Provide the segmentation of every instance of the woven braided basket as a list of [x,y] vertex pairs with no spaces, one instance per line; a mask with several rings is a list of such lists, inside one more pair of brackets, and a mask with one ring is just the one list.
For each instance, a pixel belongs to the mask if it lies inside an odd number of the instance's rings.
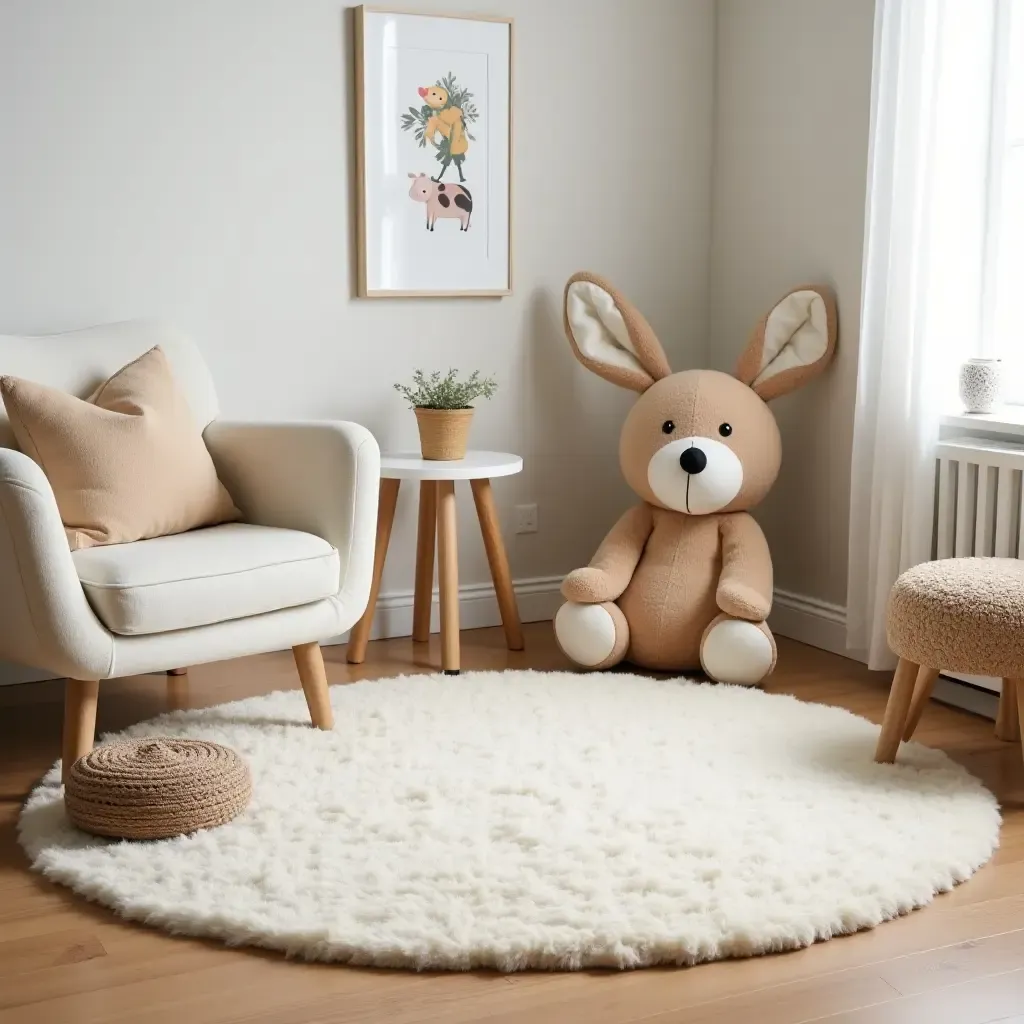
[[434,461],[453,461],[465,458],[467,449],[468,437],[474,411],[473,408],[446,410],[417,407],[414,410],[420,435],[422,459]]
[[199,740],[167,738],[153,738],[118,742],[96,748],[73,765],[65,789],[65,804],[68,817],[80,829],[98,835],[132,839],[158,839],[184,834],[226,823],[243,811],[251,796],[251,777],[247,766],[238,754],[223,745]]

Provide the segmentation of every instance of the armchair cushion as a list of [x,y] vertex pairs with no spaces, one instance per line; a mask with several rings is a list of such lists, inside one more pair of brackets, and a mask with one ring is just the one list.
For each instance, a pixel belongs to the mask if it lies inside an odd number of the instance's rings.
[[74,552],[72,558],[87,599],[98,617],[111,632],[121,635],[153,634],[218,623],[314,602],[338,593],[340,568],[338,551],[328,542],[309,533],[281,528],[232,523],[127,544],[99,546]]
[[12,429],[22,451],[40,465],[51,485],[72,550],[162,536],[239,518],[239,513],[220,480],[183,391],[179,388],[163,350],[157,345],[111,376],[87,401],[51,387],[10,376],[0,377],[0,389]]

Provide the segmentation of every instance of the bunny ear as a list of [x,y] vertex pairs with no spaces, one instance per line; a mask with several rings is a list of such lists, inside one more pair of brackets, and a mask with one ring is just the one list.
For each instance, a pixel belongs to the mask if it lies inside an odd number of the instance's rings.
[[564,301],[565,330],[575,355],[588,369],[614,384],[642,393],[655,382],[671,373],[665,354],[652,329],[640,312],[614,288],[598,276],[585,272],[573,274],[566,285]]
[[837,314],[834,294],[827,287],[814,285],[798,288],[785,295],[758,324],[737,364],[735,375],[766,401],[799,388],[822,372],[833,357],[837,335]]

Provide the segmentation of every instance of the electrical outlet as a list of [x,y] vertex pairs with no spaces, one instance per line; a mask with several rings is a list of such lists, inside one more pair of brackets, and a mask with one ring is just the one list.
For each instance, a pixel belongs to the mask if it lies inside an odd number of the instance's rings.
[[538,529],[538,512],[536,504],[523,505],[515,506],[516,524],[516,534],[535,533]]

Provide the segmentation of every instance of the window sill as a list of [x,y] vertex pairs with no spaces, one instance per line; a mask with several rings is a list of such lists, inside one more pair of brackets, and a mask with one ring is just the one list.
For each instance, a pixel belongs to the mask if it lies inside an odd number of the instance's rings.
[[985,414],[973,414],[960,412],[942,415],[941,426],[969,430],[981,433],[994,435],[1024,437],[1024,405],[1005,405],[998,408],[993,412]]

